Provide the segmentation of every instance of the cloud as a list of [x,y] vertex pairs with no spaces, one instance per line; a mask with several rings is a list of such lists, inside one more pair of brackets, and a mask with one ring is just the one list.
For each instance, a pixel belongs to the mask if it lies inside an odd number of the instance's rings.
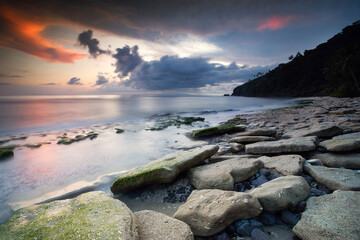
[[99,86],[109,83],[108,79],[107,79],[103,76],[99,75],[97,76],[98,78],[95,84],[93,85],[95,86]]
[[80,78],[74,77],[70,79],[67,83],[69,85],[82,85],[84,84],[80,82]]
[[3,7],[0,11],[0,29],[2,33],[0,37],[0,46],[21,51],[41,59],[51,62],[72,63],[77,60],[84,58],[84,55],[78,53],[73,50],[67,49],[60,45],[52,42],[41,35],[41,33],[46,27],[46,23],[29,20],[35,18],[30,18],[26,19],[21,12],[8,7]]
[[[50,82],[52,83],[45,83],[39,85],[52,86],[56,85],[58,84],[54,83]],[[79,80],[80,80],[80,79],[79,78]],[[68,84],[69,84],[69,83],[68,82]]]
[[245,67],[240,67],[233,62],[229,67],[219,64],[209,63],[209,59],[200,57],[194,58],[180,58],[176,56],[163,56],[160,60],[144,62],[132,72],[130,78],[123,82],[125,86],[132,87],[136,89],[155,90],[171,90],[193,88],[199,88],[211,85],[215,85],[223,82],[227,82],[235,80],[241,81],[246,81],[258,72],[263,72],[269,70],[271,66]]
[[1,73],[0,74],[0,78],[21,78],[24,76],[16,75],[12,75]]
[[261,31],[267,29],[271,30],[275,30],[280,29],[290,24],[290,22],[294,20],[294,16],[272,16],[272,17],[265,19],[265,21],[255,29],[258,31]]
[[117,73],[121,73],[122,77],[125,77],[139,65],[141,64],[142,60],[138,53],[138,47],[136,44],[135,46],[131,48],[127,45],[122,48],[118,48],[116,49],[117,53],[112,55],[117,61],[116,61],[115,65],[116,67],[115,72]]
[[79,34],[78,39],[79,44],[84,47],[88,47],[88,50],[91,56],[95,58],[99,55],[102,54],[108,54],[112,53],[108,50],[103,50],[99,48],[99,42],[96,38],[92,38],[93,31],[89,29],[89,30],[83,32]]

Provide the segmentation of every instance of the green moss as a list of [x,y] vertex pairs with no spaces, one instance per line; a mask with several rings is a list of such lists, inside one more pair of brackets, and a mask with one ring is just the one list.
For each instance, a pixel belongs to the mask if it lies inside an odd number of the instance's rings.
[[64,133],[63,136],[62,135],[61,140],[58,141],[57,144],[61,144],[68,145],[73,143],[76,142],[82,141],[88,139],[92,140],[96,138],[99,134],[92,132],[90,132],[86,135],[76,135],[75,138],[68,138]]
[[189,133],[190,136],[196,138],[208,137],[228,133],[240,132],[245,130],[245,127],[243,126],[224,125],[223,125],[215,127],[214,127],[196,130],[193,131]]
[[185,117],[175,116],[173,117],[159,118],[153,127],[148,128],[145,130],[156,131],[163,130],[169,127],[174,126],[179,127],[182,125],[191,125],[195,122],[200,121],[205,121],[205,118],[199,117]]
[[124,131],[124,130],[119,128],[115,128],[117,134],[125,132]]
[[12,150],[8,150],[4,149],[6,150],[0,150],[0,159],[8,158],[9,157],[14,155],[13,151]]
[[40,144],[25,144],[24,146],[31,148],[38,148],[42,146],[42,144],[38,143]]

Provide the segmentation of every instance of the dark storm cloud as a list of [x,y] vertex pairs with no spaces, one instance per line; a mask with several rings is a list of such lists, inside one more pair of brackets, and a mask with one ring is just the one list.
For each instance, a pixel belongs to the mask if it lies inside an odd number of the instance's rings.
[[131,73],[130,79],[125,82],[125,85],[138,89],[155,90],[169,90],[191,88],[199,88],[208,85],[213,85],[223,82],[235,80],[245,80],[257,73],[269,70],[271,66],[263,67],[242,68],[233,63],[228,67],[218,64],[209,63],[207,58],[180,58],[176,56],[163,56],[159,61],[143,62],[137,69]]
[[0,78],[22,78],[23,76],[18,75],[14,75],[8,74],[0,73]]
[[117,60],[115,64],[116,67],[115,72],[117,73],[121,73],[121,76],[124,77],[126,76],[132,71],[139,65],[141,64],[142,60],[142,59],[139,55],[138,51],[138,47],[136,44],[135,46],[131,48],[127,45],[125,47],[116,49],[117,53],[111,56]]
[[89,30],[83,32],[79,34],[78,39],[80,46],[87,47],[89,52],[92,57],[96,58],[98,55],[103,54],[110,54],[110,51],[108,50],[103,50],[99,48],[99,42],[96,38],[92,38],[93,32],[93,31],[89,29]]
[[69,85],[84,85],[80,82],[80,78],[74,77],[70,79],[67,83]]
[[95,84],[94,85],[94,86],[98,86],[103,85],[109,83],[109,82],[104,76],[98,75],[98,78]]

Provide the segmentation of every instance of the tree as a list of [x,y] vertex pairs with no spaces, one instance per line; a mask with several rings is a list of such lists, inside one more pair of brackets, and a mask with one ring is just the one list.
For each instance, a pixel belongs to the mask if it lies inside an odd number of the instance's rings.
[[290,60],[290,61],[294,59],[294,56],[292,55],[290,55],[288,59]]

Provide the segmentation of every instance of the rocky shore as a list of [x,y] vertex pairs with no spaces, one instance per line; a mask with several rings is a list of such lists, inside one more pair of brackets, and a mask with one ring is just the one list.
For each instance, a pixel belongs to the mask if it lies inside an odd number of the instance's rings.
[[[188,133],[189,137],[206,141],[206,145],[189,150],[178,151],[120,176],[111,186],[112,195],[99,191],[86,193],[71,199],[30,206],[19,210],[8,220],[0,226],[0,239],[168,239],[214,239],[218,240],[247,239],[265,240],[270,239],[360,239],[360,226],[358,221],[360,200],[360,98],[330,98],[326,97],[302,100],[294,107],[278,109],[256,113],[238,115],[217,128],[201,129]],[[159,201],[167,203],[175,203],[179,205],[172,217],[151,210],[133,211],[122,200],[125,196],[141,202]]]

